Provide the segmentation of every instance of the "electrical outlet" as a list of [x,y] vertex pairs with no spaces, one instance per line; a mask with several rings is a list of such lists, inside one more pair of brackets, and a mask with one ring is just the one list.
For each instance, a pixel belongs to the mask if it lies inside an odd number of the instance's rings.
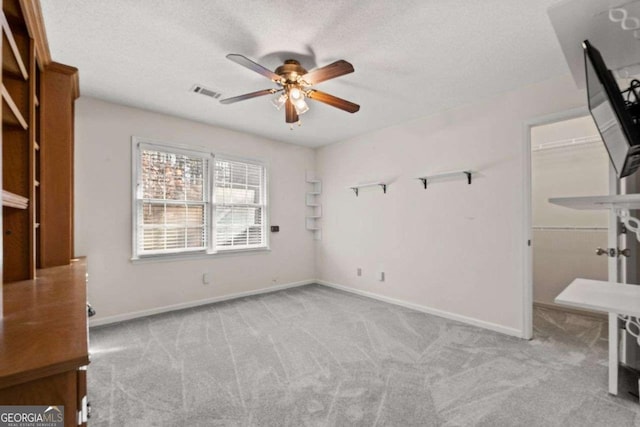
[[380,272],[379,275],[379,281],[384,282],[385,280],[385,272]]
[[362,270],[361,268],[357,268],[357,276],[362,276]]
[[207,285],[211,283],[210,282],[209,274],[205,272],[202,276],[202,281],[203,285]]

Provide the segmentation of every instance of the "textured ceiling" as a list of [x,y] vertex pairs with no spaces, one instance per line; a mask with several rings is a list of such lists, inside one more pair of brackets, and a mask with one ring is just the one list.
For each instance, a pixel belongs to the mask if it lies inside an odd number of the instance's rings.
[[[141,108],[161,112],[297,144],[317,147],[430,114],[569,72],[546,11],[554,0],[456,0],[301,1],[121,0],[41,0],[53,60],[80,68],[81,94]],[[269,80],[226,59],[226,53],[240,53],[273,70],[287,58],[297,59],[309,70],[343,58],[354,65],[355,73],[318,84],[316,88],[362,105],[359,113],[350,114],[310,100],[310,112],[302,116],[302,126],[291,131],[285,123],[284,112],[275,110],[267,96],[225,106],[211,98],[188,92],[195,82],[230,97],[274,86]]]

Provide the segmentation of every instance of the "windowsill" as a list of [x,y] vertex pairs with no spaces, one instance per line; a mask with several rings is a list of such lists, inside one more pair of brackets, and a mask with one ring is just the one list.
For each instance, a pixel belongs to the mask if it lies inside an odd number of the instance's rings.
[[259,248],[242,249],[228,250],[222,250],[215,253],[199,252],[183,253],[148,255],[136,257],[130,259],[132,263],[137,264],[162,262],[181,261],[201,259],[235,256],[246,255],[257,255],[263,253],[267,253],[272,250],[268,247],[263,247]]

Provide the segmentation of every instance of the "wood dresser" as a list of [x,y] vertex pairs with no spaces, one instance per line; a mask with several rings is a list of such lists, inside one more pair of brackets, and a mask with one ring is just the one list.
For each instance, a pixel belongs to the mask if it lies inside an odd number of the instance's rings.
[[4,284],[4,316],[0,324],[0,405],[64,405],[65,426],[86,425],[87,411],[86,388],[86,367],[89,363],[88,344],[88,324],[86,286],[86,259],[77,259],[67,265],[38,270],[36,279]]

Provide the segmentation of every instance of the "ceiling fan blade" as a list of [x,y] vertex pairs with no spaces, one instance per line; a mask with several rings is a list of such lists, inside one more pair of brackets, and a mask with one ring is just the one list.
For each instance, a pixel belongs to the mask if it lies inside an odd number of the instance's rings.
[[251,70],[263,75],[268,78],[275,82],[279,82],[281,79],[281,77],[270,70],[240,54],[229,54],[225,56],[230,60]]
[[278,92],[280,91],[276,89],[266,89],[234,97],[224,99],[219,102],[225,104],[230,104],[248,99],[271,94]]
[[307,92],[308,98],[321,102],[325,103],[332,106],[343,110],[352,113],[359,111],[360,107],[359,105],[343,99],[334,96],[327,93],[315,90],[311,90]]
[[295,123],[299,121],[299,118],[294,105],[293,104],[290,100],[291,99],[287,99],[285,105],[286,119],[286,123]]
[[311,71],[302,76],[303,80],[312,85],[350,73],[354,71],[354,67],[348,61],[340,60],[331,64]]

